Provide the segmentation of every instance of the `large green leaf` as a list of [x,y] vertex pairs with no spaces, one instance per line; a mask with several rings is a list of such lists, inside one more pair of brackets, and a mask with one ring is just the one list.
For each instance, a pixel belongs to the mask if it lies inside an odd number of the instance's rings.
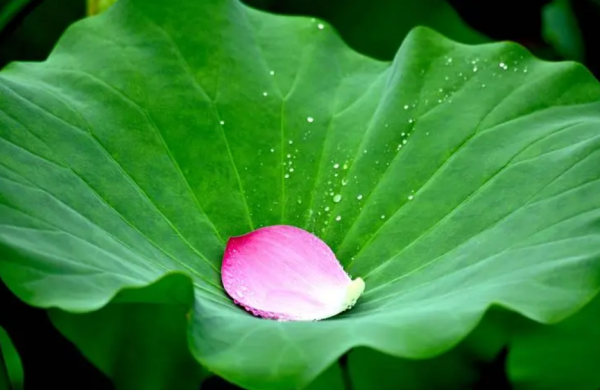
[[[491,304],[498,304],[542,323],[556,322],[575,312],[600,286],[600,198],[596,196],[600,188],[600,87],[582,66],[570,63],[552,64],[535,60],[521,47],[507,43],[478,46],[459,45],[423,28],[411,32],[392,64],[377,62],[350,51],[327,25],[305,18],[273,16],[247,8],[235,0],[163,1],[123,0],[103,14],[74,25],[44,64],[14,64],[0,73],[0,241],[3,245],[0,276],[19,297],[33,305],[75,312],[97,311],[121,289],[145,286],[174,271],[191,275],[195,296],[188,333],[192,353],[203,365],[233,382],[252,389],[277,389],[304,386],[348,349],[360,345],[403,358],[426,358],[445,352],[467,335]],[[365,278],[368,289],[354,310],[323,322],[282,323],[254,318],[234,305],[221,290],[219,267],[226,239],[257,227],[281,223],[307,228],[325,239],[351,274]]]
[[0,325],[0,389],[5,390],[19,390],[23,389],[24,381],[24,373],[20,357],[7,332]]

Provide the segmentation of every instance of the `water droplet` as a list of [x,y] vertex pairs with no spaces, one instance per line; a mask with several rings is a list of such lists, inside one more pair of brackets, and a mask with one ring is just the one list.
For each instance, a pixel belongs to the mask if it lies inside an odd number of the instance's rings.
[[409,123],[411,124],[415,121],[413,119],[409,119],[408,122]]
[[341,201],[342,197],[340,194],[336,194],[333,198],[333,202],[338,203]]
[[406,136],[406,134],[407,133],[403,132],[402,131],[401,136],[405,137],[403,136]]
[[274,148],[271,148],[270,151],[272,153],[275,151]]
[[486,84],[482,84],[481,86],[482,88],[486,88]]
[[289,168],[289,172],[291,173],[294,172],[294,168]]
[[342,186],[346,186],[348,183],[349,182],[345,179],[342,179]]
[[404,105],[404,109],[407,110],[408,110],[409,106],[408,105]]
[[290,176],[289,174],[285,174],[284,176],[287,180]]
[[307,122],[309,123],[313,123],[314,119],[314,118],[309,116],[309,117],[306,118]]
[[478,70],[479,69],[475,66],[474,68],[473,66],[473,72],[477,72]]
[[346,162],[343,166],[343,169],[346,170],[348,169],[348,165]]
[[407,140],[405,138],[402,142],[403,145],[407,144]]
[[268,96],[268,92],[264,91],[266,92],[263,92],[263,96],[266,97]]
[[224,125],[226,123],[222,120],[218,123],[220,123],[220,125]]
[[408,200],[411,200],[415,197],[413,195],[409,195],[408,198]]
[[272,70],[269,72],[271,76],[275,75],[275,71],[273,70]]
[[327,207],[325,207],[324,211],[327,212],[329,212],[330,208],[328,205]]
[[[298,199],[297,202],[298,204],[302,204],[302,200],[300,199]],[[312,210],[311,211],[312,213]]]
[[499,67],[503,69],[503,70],[507,70],[508,68],[508,64],[507,66],[504,62],[500,62],[499,65]]
[[323,30],[324,29],[324,25],[321,23],[318,24],[318,29]]
[[339,167],[339,163],[338,165],[337,163],[333,165],[334,169],[338,169]]
[[290,145],[294,143],[292,142],[294,141],[290,140],[288,142]]
[[287,157],[288,159],[291,158],[291,154],[287,154]]
[[340,221],[342,217],[340,216],[342,215],[338,215],[335,219],[336,221]]
[[367,149],[366,149],[362,152],[366,154],[367,153]]
[[385,215],[381,215],[381,219],[385,219]]
[[363,195],[359,194],[357,197],[358,200],[362,200],[363,199]]

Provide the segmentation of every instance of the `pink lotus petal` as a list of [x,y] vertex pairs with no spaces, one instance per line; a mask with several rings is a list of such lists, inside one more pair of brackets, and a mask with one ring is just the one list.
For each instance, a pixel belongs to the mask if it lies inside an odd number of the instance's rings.
[[226,291],[237,303],[255,315],[271,319],[305,321],[325,319],[350,308],[364,291],[365,284],[361,278],[351,280],[327,245],[313,234],[293,226],[278,225],[258,229],[243,236],[229,238],[222,265],[222,281]]

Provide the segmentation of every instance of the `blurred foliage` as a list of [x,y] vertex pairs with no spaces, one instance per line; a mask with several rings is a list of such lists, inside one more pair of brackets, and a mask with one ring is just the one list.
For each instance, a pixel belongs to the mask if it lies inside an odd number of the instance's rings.
[[[75,21],[85,16],[85,0],[30,0],[26,2],[22,0],[0,0],[0,15],[10,15],[12,19],[4,23],[0,22],[0,68],[9,62],[17,60],[24,61],[40,61],[45,59],[66,28]],[[26,3],[25,7],[17,7]],[[8,12],[15,9],[17,12]]]
[[0,281],[0,324],[10,335],[16,349],[19,352],[25,374],[25,390],[57,389],[66,390],[112,390],[111,382],[89,362],[82,355],[72,344],[53,327],[45,310],[30,307],[22,302]]
[[441,389],[445,390],[488,389],[511,389],[504,368],[506,354],[505,348],[511,336],[517,318],[514,314],[498,308],[493,308],[487,312],[476,328],[458,345],[451,350],[434,358],[425,360],[411,360],[395,358],[367,348],[359,348],[349,353],[349,374],[352,380],[352,390],[372,390],[374,377],[378,378],[377,390],[422,390]]
[[191,355],[186,338],[188,322],[186,317],[193,300],[193,291],[184,287],[189,286],[187,277],[180,275],[172,275],[144,288],[123,290],[104,308],[90,313],[74,314],[55,309],[50,310],[50,317],[54,325],[70,340],[80,347],[83,354],[109,377],[113,379],[116,389],[175,390],[196,390],[207,374]]
[[113,4],[117,1],[115,0],[87,0],[87,11],[88,15],[95,15],[105,11]]
[[556,52],[565,58],[579,61],[583,61],[584,57],[584,52],[583,41],[580,30],[570,0],[555,0],[543,8],[543,19],[542,33],[544,38],[549,44],[555,48]]
[[326,1],[318,0],[243,0],[248,4],[257,8],[280,14],[299,15],[305,15],[321,18],[331,23],[350,46],[362,53],[383,60],[391,60],[396,53],[401,43],[409,30],[418,25],[428,26],[458,42],[475,44],[489,41],[486,37],[473,29],[463,22],[457,12],[444,0],[330,0]]
[[26,7],[32,3],[32,0],[14,0],[6,2],[0,3],[3,6],[0,6],[0,32],[9,24],[18,17],[18,14],[24,11]]
[[5,390],[22,390],[24,382],[24,375],[20,357],[11,340],[7,332],[0,326],[0,389]]
[[[524,323],[521,331],[515,335],[511,343],[511,352],[508,359],[508,371],[514,386],[515,390],[534,390],[557,389],[580,390],[596,389],[600,388],[600,327],[598,323],[600,316],[600,297],[597,297],[579,312],[564,321],[552,326],[544,326],[532,322]],[[554,356],[548,360],[547,356]]]

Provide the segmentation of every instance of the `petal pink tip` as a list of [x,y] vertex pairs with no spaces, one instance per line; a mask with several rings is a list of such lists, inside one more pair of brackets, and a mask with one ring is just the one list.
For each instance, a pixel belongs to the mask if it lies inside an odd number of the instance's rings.
[[258,229],[243,236],[230,238],[227,244],[222,265],[222,281],[225,289],[235,302],[256,316],[284,321],[288,320],[305,321],[319,320],[331,317],[351,307],[363,292],[365,285],[362,279],[351,280],[329,247],[320,239],[307,231],[291,226],[277,225]]

